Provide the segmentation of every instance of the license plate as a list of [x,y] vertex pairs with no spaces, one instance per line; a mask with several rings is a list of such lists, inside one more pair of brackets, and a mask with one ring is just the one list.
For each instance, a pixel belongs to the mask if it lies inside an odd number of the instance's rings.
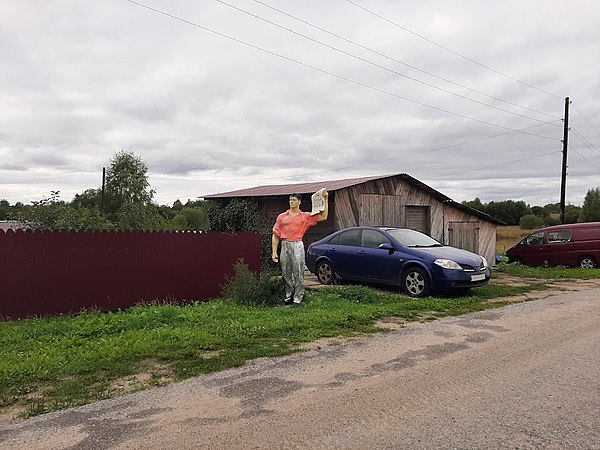
[[477,281],[485,280],[485,274],[478,274],[476,275],[472,275],[470,280],[474,282]]

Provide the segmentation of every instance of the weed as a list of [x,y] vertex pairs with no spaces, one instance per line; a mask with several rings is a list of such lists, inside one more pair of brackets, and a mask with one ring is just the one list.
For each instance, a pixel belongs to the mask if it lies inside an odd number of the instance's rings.
[[222,287],[222,294],[224,298],[238,305],[251,306],[273,306],[281,302],[284,296],[284,291],[283,280],[279,277],[275,277],[269,272],[258,275],[252,272],[246,264],[240,260],[234,266],[235,273],[233,277],[228,277]]

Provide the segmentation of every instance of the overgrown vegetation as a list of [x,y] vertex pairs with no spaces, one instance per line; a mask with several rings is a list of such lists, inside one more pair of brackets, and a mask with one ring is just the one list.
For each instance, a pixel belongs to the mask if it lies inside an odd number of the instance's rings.
[[561,266],[555,267],[534,267],[528,266],[518,263],[511,263],[503,262],[496,265],[496,270],[507,274],[520,277],[533,278],[548,280],[571,279],[596,279],[600,278],[600,268],[593,269],[571,268]]
[[[235,275],[224,287],[224,298],[208,302],[183,305],[159,304],[137,306],[126,311],[103,313],[89,311],[73,317],[42,318],[0,323],[0,411],[12,410],[27,416],[87,403],[139,389],[155,386],[201,374],[238,366],[254,358],[284,355],[299,351],[299,344],[322,338],[350,336],[385,331],[377,326],[378,319],[393,317],[403,321],[428,321],[441,317],[494,308],[500,305],[494,299],[548,288],[542,281],[519,287],[495,285],[474,289],[466,297],[435,297],[415,299],[390,291],[383,291],[364,286],[344,285],[324,288],[307,293],[303,308],[293,309],[267,306],[282,298],[280,281],[272,277],[258,277],[239,262]],[[559,278],[553,268],[545,270],[556,275],[546,278]],[[523,267],[514,267],[523,274]]]
[[234,267],[235,272],[233,277],[227,277],[224,284],[222,294],[224,299],[238,305],[249,306],[275,306],[279,304],[284,296],[284,286],[283,279],[279,276],[274,275],[272,272],[263,272],[258,275],[252,272],[247,265],[242,261],[238,261]]

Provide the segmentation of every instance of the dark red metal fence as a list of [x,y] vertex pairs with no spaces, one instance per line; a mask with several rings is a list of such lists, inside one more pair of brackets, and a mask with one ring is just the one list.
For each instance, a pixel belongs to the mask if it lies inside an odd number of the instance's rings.
[[241,259],[255,272],[260,271],[260,235],[252,233],[228,234],[224,233],[160,232],[37,232],[20,230],[0,232],[0,320],[13,319],[36,316],[74,313],[86,309],[114,310],[127,308],[141,302],[162,301],[185,301],[204,300],[218,296],[226,276],[233,275],[235,262]]

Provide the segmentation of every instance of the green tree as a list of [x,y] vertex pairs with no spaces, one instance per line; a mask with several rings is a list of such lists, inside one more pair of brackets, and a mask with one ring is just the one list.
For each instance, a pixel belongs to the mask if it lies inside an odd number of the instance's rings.
[[580,220],[581,222],[585,222],[600,221],[600,187],[589,189],[585,197],[583,205],[581,209]]
[[169,223],[159,212],[155,205],[146,205],[133,203],[129,203],[121,206],[115,215],[113,222],[116,228],[123,230],[158,231],[169,229]]
[[578,206],[574,205],[566,205],[565,210],[565,223],[577,223],[579,220],[579,216],[580,218],[582,208]]
[[527,214],[531,214],[531,210],[525,202],[521,201],[505,200],[507,201],[491,202],[486,205],[484,212],[503,221],[509,225],[518,225],[521,217]]
[[75,207],[81,207],[91,209],[95,209],[101,211],[102,201],[102,193],[101,188],[93,189],[95,188],[89,188],[80,194],[76,194],[70,204]]
[[94,208],[86,208],[78,205],[74,206],[60,200],[60,191],[51,191],[50,197],[37,201],[33,201],[31,206],[22,209],[19,215],[19,219],[28,223],[31,228],[36,229],[61,230],[105,230],[113,228],[113,224],[104,218],[98,209]]
[[540,228],[544,226],[544,220],[542,217],[532,214],[526,214],[520,218],[519,225],[521,229],[526,229],[528,230]]
[[176,230],[185,230],[208,231],[210,227],[209,217],[204,207],[193,207],[191,208],[183,207],[171,221],[172,228]]
[[9,217],[11,212],[11,208],[10,204],[7,200],[3,199],[1,200],[0,201],[0,220],[7,220]]
[[462,204],[469,207],[480,211],[485,212],[485,206],[477,196],[474,200],[468,201],[463,201]]
[[151,204],[155,191],[151,189],[147,174],[148,169],[145,163],[131,151],[122,150],[115,154],[106,173],[105,197],[106,199],[106,211],[112,219],[117,215],[119,210],[126,205],[139,205],[146,206]]

